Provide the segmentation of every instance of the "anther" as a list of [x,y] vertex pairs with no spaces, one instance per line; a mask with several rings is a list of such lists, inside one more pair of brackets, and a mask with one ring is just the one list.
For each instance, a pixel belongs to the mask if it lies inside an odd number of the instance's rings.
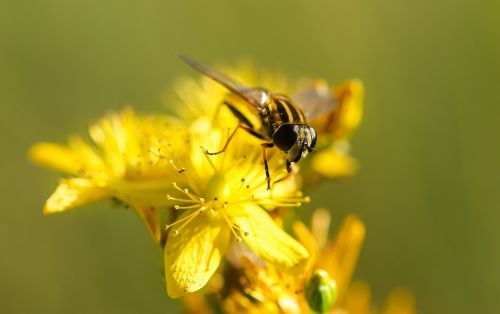
[[179,173],[184,173],[182,172],[186,171],[186,168],[181,168],[177,167],[172,159],[171,159],[168,161],[169,163],[174,169],[175,170]]
[[171,236],[175,237],[179,235],[180,231],[179,233],[179,230],[175,229],[171,231]]

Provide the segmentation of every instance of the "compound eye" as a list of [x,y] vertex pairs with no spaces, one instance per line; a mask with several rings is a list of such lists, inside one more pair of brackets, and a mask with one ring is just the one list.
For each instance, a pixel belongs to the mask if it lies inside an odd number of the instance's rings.
[[299,131],[299,126],[295,124],[284,124],[280,126],[276,130],[273,135],[273,142],[279,149],[283,151],[287,151],[291,149],[297,142],[298,135]]
[[313,148],[314,148],[316,144],[317,137],[316,130],[315,132],[314,128],[310,127],[309,130],[310,130],[311,142],[310,147]]

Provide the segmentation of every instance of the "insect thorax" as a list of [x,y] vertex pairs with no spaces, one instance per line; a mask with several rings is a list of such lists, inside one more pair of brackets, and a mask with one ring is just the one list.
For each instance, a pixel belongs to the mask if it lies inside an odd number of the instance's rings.
[[307,124],[303,113],[291,99],[281,94],[267,94],[267,100],[260,108],[250,105],[235,95],[229,94],[225,100],[225,104],[238,119],[243,124],[249,127],[264,138],[272,139],[277,128],[283,124]]

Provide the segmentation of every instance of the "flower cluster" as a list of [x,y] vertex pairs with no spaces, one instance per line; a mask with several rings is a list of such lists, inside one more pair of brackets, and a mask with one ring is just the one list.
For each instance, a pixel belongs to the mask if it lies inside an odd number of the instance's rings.
[[[190,313],[246,312],[283,313],[325,312],[340,313],[373,313],[369,303],[369,291],[364,284],[349,284],[365,232],[363,223],[354,216],[347,217],[333,242],[327,240],[329,216],[325,211],[316,211],[311,230],[299,221],[290,224],[285,218],[285,214],[311,200],[300,191],[311,188],[322,180],[353,175],[358,165],[349,152],[349,139],[361,120],[363,87],[360,81],[353,80],[331,87],[323,81],[290,82],[284,75],[274,71],[257,72],[246,63],[235,69],[225,69],[228,75],[248,86],[264,86],[268,89],[299,97],[312,92],[331,100],[336,104],[310,122],[318,134],[317,151],[290,168],[283,152],[275,148],[269,149],[264,157],[268,167],[268,176],[264,170],[261,139],[240,129],[242,115],[223,105],[229,91],[208,77],[181,79],[177,85],[177,99],[169,101],[176,114],[143,116],[135,114],[131,108],[109,114],[89,127],[89,138],[72,136],[67,144],[41,143],[34,145],[29,152],[30,160],[66,174],[44,205],[44,213],[53,214],[94,202],[111,199],[134,209],[149,231],[153,240],[163,251],[167,294],[173,298],[184,297],[185,310]],[[413,313],[411,294],[398,292],[389,299],[385,313]],[[256,120],[260,116],[245,115]]]

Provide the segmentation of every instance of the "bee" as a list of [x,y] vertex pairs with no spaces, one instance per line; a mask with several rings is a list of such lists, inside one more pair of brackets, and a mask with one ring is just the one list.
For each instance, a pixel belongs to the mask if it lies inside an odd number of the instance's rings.
[[[292,98],[280,93],[274,92],[261,87],[250,87],[243,85],[221,72],[201,64],[186,56],[180,55],[180,59],[199,72],[225,87],[229,92],[223,102],[235,116],[239,120],[239,124],[229,136],[221,150],[216,152],[204,151],[211,156],[224,152],[238,129],[242,129],[262,140],[262,153],[267,183],[267,189],[271,190],[271,181],[266,153],[266,149],[276,147],[283,152],[286,157],[286,166],[289,174],[292,170],[292,163],[296,163],[307,156],[315,147],[317,139],[317,134],[314,128],[309,125],[308,121],[313,118],[334,108],[336,102],[329,91],[315,88],[306,89],[299,92]],[[260,123],[254,123],[236,105],[236,99],[244,102],[257,116]]]

